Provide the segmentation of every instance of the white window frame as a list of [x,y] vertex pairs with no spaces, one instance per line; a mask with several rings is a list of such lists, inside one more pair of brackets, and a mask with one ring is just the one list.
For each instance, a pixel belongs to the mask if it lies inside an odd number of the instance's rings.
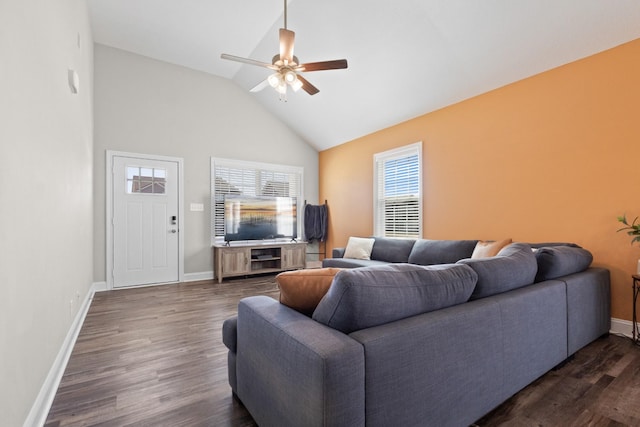
[[383,166],[386,162],[412,156],[418,154],[417,180],[418,192],[418,203],[417,234],[404,236],[388,236],[391,237],[422,238],[423,199],[422,184],[422,163],[422,142],[421,141],[404,146],[383,152],[374,154],[374,178],[373,210],[374,212],[374,236],[386,237],[385,226],[384,182],[384,177],[380,175],[384,173]]
[[[261,196],[260,182],[263,174],[267,175],[271,173],[281,175],[287,175],[291,178],[289,190],[289,197],[296,197],[297,211],[297,232],[298,236],[302,236],[302,209],[304,201],[304,168],[300,166],[294,166],[228,159],[211,157],[211,195],[210,206],[211,210],[210,227],[211,244],[219,244],[224,242],[224,232],[222,229],[222,234],[216,234],[216,213],[223,216],[223,211],[219,206],[216,211],[216,198],[221,192],[216,190],[216,170],[229,169],[241,170],[255,175],[255,182],[244,181],[245,186],[241,189],[241,193],[230,193],[233,194],[244,194],[250,196]],[[225,191],[220,194],[228,194]]]

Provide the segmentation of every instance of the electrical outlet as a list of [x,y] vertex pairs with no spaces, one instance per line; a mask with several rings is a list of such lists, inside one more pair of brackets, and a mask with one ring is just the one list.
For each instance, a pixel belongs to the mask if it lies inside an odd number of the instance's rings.
[[191,203],[190,206],[190,211],[195,212],[203,212],[204,210],[204,204],[200,203]]

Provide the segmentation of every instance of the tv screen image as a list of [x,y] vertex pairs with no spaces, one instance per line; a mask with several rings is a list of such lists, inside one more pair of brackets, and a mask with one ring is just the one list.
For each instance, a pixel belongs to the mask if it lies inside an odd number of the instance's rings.
[[250,240],[259,240],[285,238],[297,239],[297,202],[295,198],[289,197],[267,197],[232,195],[225,195],[224,204],[225,241]]

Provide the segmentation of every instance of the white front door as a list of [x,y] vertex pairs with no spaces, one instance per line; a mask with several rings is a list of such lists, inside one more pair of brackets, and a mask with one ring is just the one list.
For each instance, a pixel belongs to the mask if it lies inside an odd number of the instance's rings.
[[113,287],[122,287],[163,283],[179,281],[179,217],[179,162],[172,161],[114,155],[112,159],[113,231],[113,269],[112,273]]

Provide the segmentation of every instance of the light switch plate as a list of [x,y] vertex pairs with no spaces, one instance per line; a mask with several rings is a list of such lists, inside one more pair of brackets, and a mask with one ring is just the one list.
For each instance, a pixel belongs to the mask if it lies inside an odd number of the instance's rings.
[[204,205],[201,203],[191,203],[190,206],[190,211],[195,212],[200,212],[204,211]]

